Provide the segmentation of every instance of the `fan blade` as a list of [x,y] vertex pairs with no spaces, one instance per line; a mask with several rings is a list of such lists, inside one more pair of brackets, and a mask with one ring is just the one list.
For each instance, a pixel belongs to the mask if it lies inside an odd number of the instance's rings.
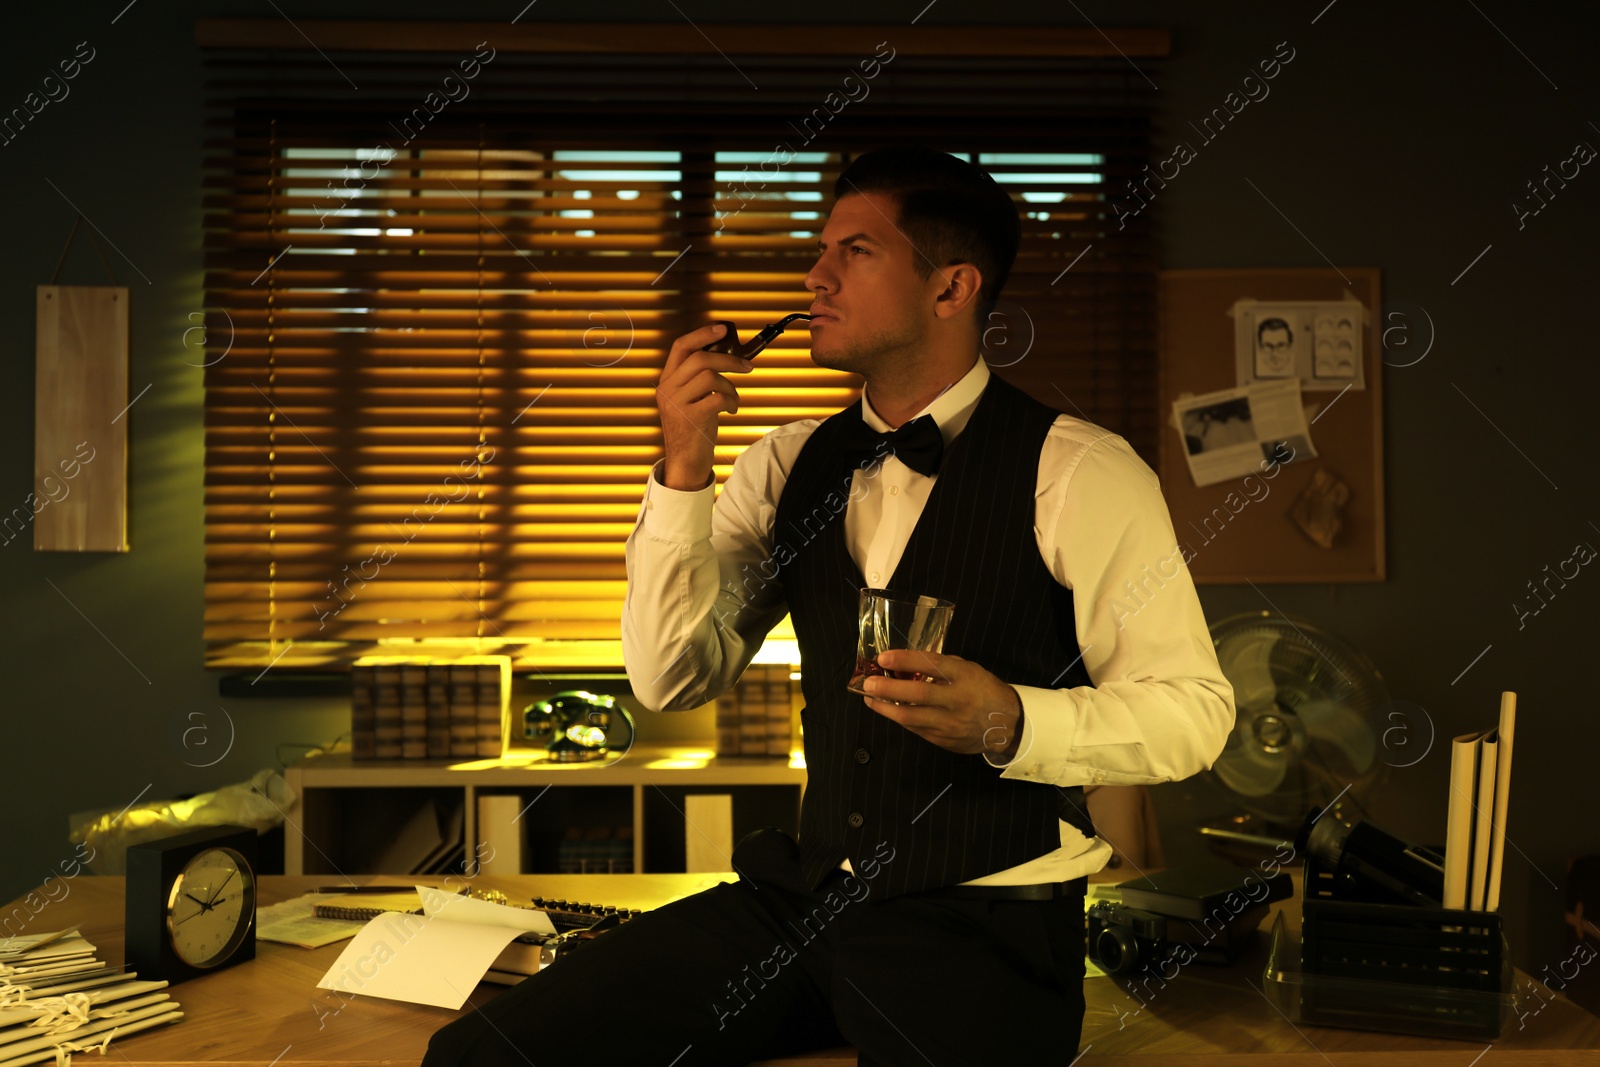
[[1261,748],[1255,733],[1254,716],[1247,713],[1240,718],[1223,752],[1213,765],[1213,770],[1227,787],[1244,796],[1265,796],[1273,792],[1284,780],[1291,761],[1282,753],[1270,753]]
[[1296,710],[1310,738],[1334,746],[1358,773],[1370,767],[1377,753],[1373,734],[1361,714],[1344,704],[1328,700],[1310,700]]
[[1236,706],[1241,708],[1270,707],[1275,704],[1277,685],[1270,668],[1271,655],[1281,636],[1277,631],[1250,634],[1234,641],[1225,642],[1219,664],[1225,676],[1233,686]]

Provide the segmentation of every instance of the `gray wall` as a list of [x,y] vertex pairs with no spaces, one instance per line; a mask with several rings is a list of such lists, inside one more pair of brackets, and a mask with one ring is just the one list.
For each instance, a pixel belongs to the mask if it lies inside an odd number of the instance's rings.
[[[1559,890],[1568,857],[1600,850],[1592,766],[1598,736],[1589,672],[1600,579],[1587,568],[1521,630],[1512,606],[1543,567],[1568,557],[1580,540],[1600,547],[1589,402],[1598,389],[1594,342],[1582,334],[1593,293],[1600,175],[1591,164],[1519,231],[1511,203],[1541,168],[1567,158],[1577,140],[1600,146],[1590,51],[1600,17],[1582,4],[1536,16],[1507,5],[1312,3],[1300,5],[1236,4],[1222,17],[1179,3],[1086,7],[1098,24],[1171,26],[1175,48],[1158,81],[1171,118],[1167,145],[1285,40],[1297,50],[1265,101],[1251,105],[1159,196],[1165,267],[1374,265],[1383,268],[1386,298],[1426,309],[1437,335],[1425,360],[1386,371],[1389,582],[1365,586],[1207,587],[1202,593],[1209,618],[1275,605],[1316,620],[1371,654],[1396,695],[1422,708],[1440,738],[1491,722],[1501,688],[1519,691],[1522,713],[1505,898],[1517,960],[1530,971],[1563,958]],[[131,392],[153,385],[131,413],[131,554],[35,555],[23,538],[0,548],[0,588],[5,589],[0,696],[6,726],[0,812],[0,898],[20,894],[68,858],[67,815],[236,782],[346,728],[345,712],[334,701],[221,701],[200,657],[203,583],[201,373],[183,335],[203,303],[199,241],[200,71],[191,25],[201,15],[260,17],[259,4],[111,2],[39,9],[10,24],[0,47],[0,110],[14,106],[85,39],[98,51],[71,88],[0,152],[0,190],[8,207],[0,314],[9,340],[0,375],[0,511],[21,504],[31,489],[33,286],[48,280],[77,204],[115,245],[114,268],[133,293]],[[1379,823],[1413,839],[1442,840],[1448,754],[1439,744],[1417,764],[1393,771],[1369,803]],[[1082,23],[1070,5],[1012,0],[982,5],[940,0],[921,23]],[[1171,858],[1195,855],[1194,814],[1228,809],[1204,781],[1164,787],[1157,797]],[[421,3],[311,5],[283,3],[290,17],[434,18],[446,12]],[[678,5],[714,37],[716,22],[749,19],[749,4],[695,0]],[[855,20],[861,5],[825,0],[772,21]],[[607,5],[604,18],[677,19],[670,7],[635,0]],[[81,236],[62,280],[97,284],[101,268]],[[530,20],[595,19],[577,0],[541,0]],[[522,4],[454,4],[449,17],[504,21]],[[874,4],[875,20],[903,25],[926,0]]]

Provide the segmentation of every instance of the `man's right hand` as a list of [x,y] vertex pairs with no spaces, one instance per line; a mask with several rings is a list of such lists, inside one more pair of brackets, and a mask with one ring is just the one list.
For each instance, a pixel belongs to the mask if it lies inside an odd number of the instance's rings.
[[749,372],[752,362],[730,355],[706,351],[703,347],[722,337],[726,328],[714,324],[680,336],[674,341],[655,393],[662,426],[665,454],[664,483],[668,488],[687,491],[701,490],[712,482],[718,413],[738,411],[739,396],[725,372]]

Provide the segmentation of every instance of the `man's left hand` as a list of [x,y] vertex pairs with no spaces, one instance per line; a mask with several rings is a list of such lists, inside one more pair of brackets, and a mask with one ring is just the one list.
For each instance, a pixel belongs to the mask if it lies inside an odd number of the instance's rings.
[[877,663],[886,670],[901,673],[916,672],[931,680],[903,680],[880,675],[867,679],[864,687],[874,695],[863,698],[869,709],[895,722],[933,744],[961,754],[987,753],[996,762],[1008,762],[1015,756],[1021,733],[1022,704],[1018,691],[980,665],[957,656],[909,650],[889,650],[879,654]]

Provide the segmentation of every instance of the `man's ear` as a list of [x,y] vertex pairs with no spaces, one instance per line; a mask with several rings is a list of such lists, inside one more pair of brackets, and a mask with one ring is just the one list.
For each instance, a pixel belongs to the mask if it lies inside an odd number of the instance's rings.
[[933,271],[929,279],[939,287],[935,300],[934,310],[937,317],[952,318],[972,308],[976,308],[978,295],[982,282],[981,274],[974,264],[966,262],[958,262]]

